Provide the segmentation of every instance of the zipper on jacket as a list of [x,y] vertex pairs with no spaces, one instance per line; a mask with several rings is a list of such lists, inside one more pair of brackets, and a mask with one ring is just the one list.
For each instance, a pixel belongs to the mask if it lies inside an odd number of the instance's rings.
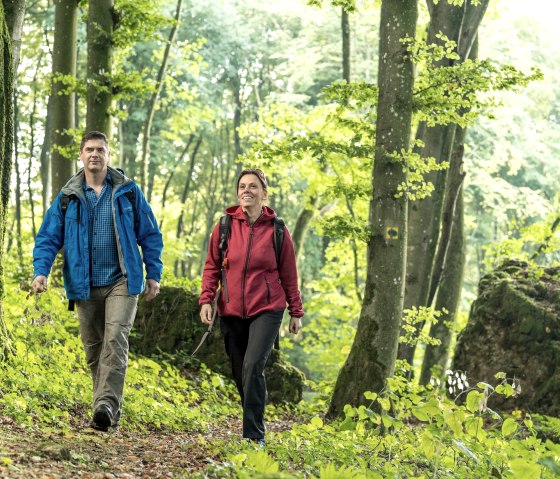
[[266,279],[267,293],[267,301],[269,305],[271,301],[270,298],[270,284],[268,280],[269,279]]
[[245,293],[246,281],[248,265],[249,257],[252,244],[253,232],[253,227],[251,224],[250,228],[249,239],[246,258],[244,270],[243,280],[242,287],[242,315],[244,319],[246,317],[245,302]]
[[259,221],[263,214],[263,210],[261,210],[261,214],[259,216],[255,221],[250,227],[249,239],[246,258],[244,270],[243,280],[242,287],[242,317],[244,318],[246,317],[245,304],[245,294],[246,280],[248,267],[248,263],[252,244],[253,232],[253,228],[255,224]]

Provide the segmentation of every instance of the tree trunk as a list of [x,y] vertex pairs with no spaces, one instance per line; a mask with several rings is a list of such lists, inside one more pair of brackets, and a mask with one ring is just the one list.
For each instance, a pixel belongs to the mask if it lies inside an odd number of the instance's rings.
[[[234,135],[234,155],[233,159],[235,163],[238,158],[242,153],[241,143],[239,130],[241,125],[241,115],[243,106],[241,100],[239,79],[238,78],[235,84],[233,93],[235,101],[234,110],[233,137]],[[241,163],[236,163],[236,177],[241,173],[243,167]]]
[[88,48],[87,55],[87,98],[86,131],[99,131],[111,138],[111,112],[113,88],[110,76],[112,72],[112,49],[114,0],[90,0],[89,5],[87,27]]
[[[29,200],[32,229],[32,234],[33,240],[35,240],[37,231],[35,220],[35,206],[33,198],[32,179],[32,165],[35,154],[35,148],[36,144],[35,137],[35,123],[37,114],[38,96],[37,85],[39,72],[43,62],[43,54],[39,58],[35,72],[33,82],[33,106],[29,116],[30,139],[29,146],[29,159],[27,175],[27,184]],[[42,188],[46,188],[44,184]]]
[[342,42],[342,78],[347,82],[345,83],[350,83],[350,65],[351,67],[350,58],[350,30],[349,15],[347,11],[342,6],[341,20]]
[[143,130],[142,154],[141,165],[142,170],[141,181],[141,188],[145,193],[149,202],[151,199],[152,188],[148,179],[148,173],[150,169],[150,159],[149,155],[152,123],[158,101],[162,88],[172,45],[175,39],[181,16],[182,0],[178,0],[176,5],[175,22],[170,32],[162,60],[157,77],[155,89],[151,96],[148,106],[147,115]]
[[49,134],[52,151],[51,158],[51,200],[53,200],[72,174],[73,170],[71,159],[68,155],[68,149],[73,146],[73,138],[70,131],[75,128],[75,94],[66,92],[67,88],[61,76],[70,76],[75,77],[76,73],[77,0],[55,0],[55,27],[53,51],[53,80],[51,97],[49,101],[52,114],[52,121]]
[[14,136],[13,134],[14,142],[14,167],[16,175],[15,207],[16,237],[16,243],[19,265],[22,272],[24,267],[23,260],[22,237],[22,209],[21,200],[22,196],[21,185],[21,176],[20,172],[18,144],[19,131],[17,98],[17,93],[14,92]]
[[443,381],[450,352],[450,347],[459,308],[461,295],[465,257],[463,195],[461,186],[457,199],[448,250],[445,262],[441,285],[438,290],[435,308],[440,311],[445,308],[448,313],[442,313],[437,322],[431,325],[429,335],[441,341],[440,345],[427,345],[419,381],[424,385],[428,383],[432,375],[432,369],[437,370],[437,377]]
[[4,303],[5,291],[3,257],[7,215],[10,194],[13,146],[13,87],[14,73],[12,55],[12,44],[5,16],[3,3],[0,3],[0,30],[1,34],[0,47],[0,73],[2,77],[0,84],[0,203],[0,361],[13,352],[10,335],[5,321],[4,310]]
[[386,385],[386,378],[391,377],[394,371],[403,305],[406,257],[407,200],[405,195],[396,198],[399,185],[406,181],[407,175],[402,164],[394,161],[389,155],[394,152],[409,148],[411,127],[414,74],[412,61],[400,39],[406,36],[415,37],[417,14],[417,0],[383,0],[381,7],[379,61],[378,74],[379,96],[377,110],[375,158],[373,172],[373,197],[370,204],[370,224],[373,231],[368,243],[368,255],[366,287],[356,334],[350,353],[337,379],[329,412],[330,417],[341,416],[345,404],[365,404],[364,391],[380,392]]
[[14,74],[16,76],[20,58],[21,46],[21,42],[26,5],[26,0],[3,0],[6,22],[12,40],[13,60],[13,70]]
[[[412,202],[409,209],[409,218],[407,262],[407,271],[404,308],[409,309],[428,304],[434,260],[440,232],[443,201],[447,175],[447,171],[435,171],[426,175],[426,180],[434,183],[434,191],[430,197]],[[477,7],[465,1],[462,7],[458,7],[445,2],[434,4],[432,0],[428,0],[431,18],[428,33],[428,43],[442,43],[436,36],[441,32],[457,43],[457,52],[464,55],[458,61],[463,62],[470,53],[476,32],[490,0],[483,0]],[[425,147],[416,149],[422,156],[435,158],[438,163],[449,161],[454,143],[456,124],[429,126],[422,122],[418,127],[417,139],[423,140]],[[407,360],[412,365],[416,346],[403,343],[399,347],[399,358]],[[453,65],[452,61],[443,58],[436,66],[443,67]]]

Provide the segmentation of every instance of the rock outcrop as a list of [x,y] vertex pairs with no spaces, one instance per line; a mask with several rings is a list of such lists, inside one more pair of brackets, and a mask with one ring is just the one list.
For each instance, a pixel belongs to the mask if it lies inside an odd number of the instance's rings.
[[521,388],[519,394],[508,398],[495,394],[490,397],[488,406],[500,410],[510,410],[515,408],[555,416],[560,414],[560,268],[529,269],[525,263],[509,261],[498,269],[482,278],[479,285],[479,295],[472,305],[467,327],[460,333],[455,350],[452,369],[464,371],[471,385],[481,381],[494,385],[498,382],[495,378],[496,372],[505,372],[510,380],[515,378]]

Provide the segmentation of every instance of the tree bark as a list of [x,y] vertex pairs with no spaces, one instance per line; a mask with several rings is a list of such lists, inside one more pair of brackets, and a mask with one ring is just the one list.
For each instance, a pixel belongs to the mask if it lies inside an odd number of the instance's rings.
[[[428,305],[435,256],[440,234],[443,202],[447,176],[447,171],[435,171],[426,175],[426,180],[434,183],[434,190],[431,196],[411,203],[409,210],[409,226],[407,274],[404,309]],[[470,53],[476,32],[490,0],[483,0],[477,7],[466,1],[463,6],[458,7],[445,2],[434,4],[433,0],[427,0],[431,17],[428,33],[428,43],[441,43],[437,36],[440,32],[457,43],[457,52],[464,55]],[[426,157],[434,157],[438,163],[449,161],[455,139],[456,124],[428,126],[425,122],[418,126],[417,139],[422,140],[425,146],[421,148],[416,148],[416,152]],[[399,358],[407,360],[412,365],[416,346],[403,343],[399,347]],[[451,66],[454,62],[444,58],[435,65],[441,67]],[[468,57],[464,56],[457,61],[462,62]]]
[[13,61],[13,69],[14,75],[16,75],[19,64],[21,48],[23,27],[26,5],[26,0],[3,0],[6,21],[10,35],[12,39]]
[[112,126],[111,110],[113,94],[111,77],[112,69],[112,40],[114,24],[114,0],[90,0],[89,5],[87,27],[88,48],[87,53],[87,98],[86,131],[99,131],[111,138]]
[[[389,155],[394,152],[409,148],[411,127],[414,74],[412,61],[400,39],[406,36],[415,37],[417,16],[417,2],[413,0],[383,0],[381,8],[378,78],[379,96],[377,111],[375,160],[373,170],[373,197],[370,203],[370,222],[372,234],[368,243],[368,255],[366,287],[356,334],[350,353],[337,379],[329,412],[330,417],[341,416],[345,404],[365,404],[364,392],[371,391],[379,393],[386,385],[386,379],[394,374],[403,302],[406,258],[407,196],[396,197],[398,186],[406,181],[407,174],[402,164],[393,160]],[[387,233],[398,230],[398,236]]]
[[22,271],[24,266],[23,261],[22,236],[22,210],[21,199],[22,195],[21,186],[21,175],[20,171],[18,142],[19,132],[17,98],[17,94],[14,94],[14,149],[13,147],[14,155],[14,167],[16,175],[15,206],[16,238],[16,245],[19,264]]
[[13,86],[14,74],[12,52],[12,44],[5,16],[3,3],[0,3],[0,87],[0,217],[0,361],[12,354],[13,350],[11,336],[6,325],[4,311],[4,303],[5,291],[3,254],[6,229],[7,214],[10,195],[13,147],[13,118]]
[[448,313],[442,313],[437,322],[431,325],[429,335],[442,343],[438,345],[427,345],[419,379],[420,384],[427,384],[431,378],[433,369],[439,379],[443,381],[450,353],[450,348],[460,304],[465,258],[464,223],[463,190],[461,186],[457,199],[448,250],[445,261],[441,285],[438,290],[435,307],[439,311],[445,309]]
[[158,72],[155,89],[151,96],[148,105],[147,115],[143,130],[142,154],[141,165],[142,169],[141,182],[141,188],[146,195],[149,202],[151,199],[152,188],[148,179],[148,174],[150,167],[150,157],[149,155],[152,124],[158,100],[163,86],[163,82],[169,60],[171,48],[174,42],[180,21],[182,5],[182,0],[178,0],[176,5],[175,22],[170,32],[164,53],[163,59]]
[[349,15],[347,11],[342,7],[341,18],[342,46],[342,78],[347,82],[345,83],[350,83],[351,71],[350,69],[351,65],[350,58],[351,46]]
[[75,93],[67,92],[67,88],[63,80],[59,77],[63,75],[76,77],[76,69],[77,0],[55,0],[55,29],[53,51],[53,80],[51,97],[49,101],[52,117],[51,127],[49,133],[52,151],[51,156],[51,201],[55,198],[73,172],[73,167],[67,150],[73,146],[73,138],[70,131],[75,128]]

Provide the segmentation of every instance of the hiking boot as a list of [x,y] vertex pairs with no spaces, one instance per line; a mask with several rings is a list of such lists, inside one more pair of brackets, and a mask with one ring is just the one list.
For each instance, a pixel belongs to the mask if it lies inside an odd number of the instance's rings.
[[111,409],[107,405],[101,404],[95,411],[93,417],[92,428],[102,431],[107,432],[112,425],[113,421],[113,417]]
[[247,438],[246,440],[251,443],[255,444],[258,448],[262,449],[266,446],[266,442],[264,438]]

